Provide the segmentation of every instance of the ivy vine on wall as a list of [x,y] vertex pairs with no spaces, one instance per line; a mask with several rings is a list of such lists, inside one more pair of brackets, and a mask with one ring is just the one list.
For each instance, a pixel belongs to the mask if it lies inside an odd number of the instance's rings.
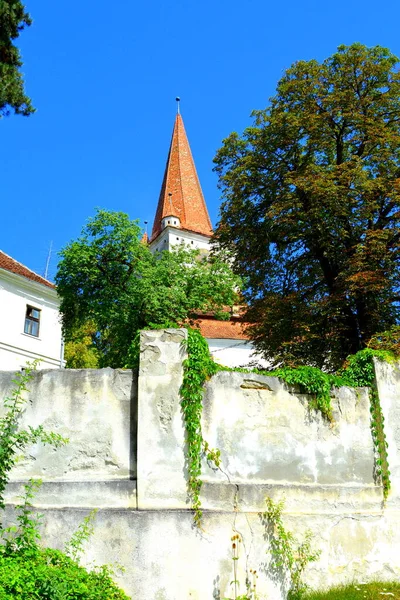
[[232,369],[216,364],[211,357],[207,343],[199,331],[188,328],[187,348],[188,357],[184,362],[184,370],[183,383],[180,390],[181,403],[186,432],[187,449],[188,489],[194,513],[195,525],[200,526],[202,517],[200,495],[202,483],[201,478],[201,460],[203,455],[218,468],[220,464],[220,451],[211,449],[202,436],[201,422],[203,403],[203,388],[205,382],[220,370],[247,372],[255,372],[259,374],[278,377],[290,385],[299,386],[300,390],[310,396],[310,408],[318,410],[329,422],[333,421],[331,400],[332,388],[341,386],[356,387],[369,387],[370,391],[371,430],[376,454],[376,477],[382,482],[384,500],[386,500],[391,486],[386,437],[384,430],[384,419],[377,392],[373,358],[393,363],[394,355],[386,351],[367,348],[348,358],[347,363],[343,369],[335,374],[326,373],[314,367],[302,366],[295,368],[283,367],[269,372],[253,369]]
[[201,420],[203,405],[203,388],[205,381],[217,372],[220,368],[213,360],[210,354],[207,342],[198,330],[188,329],[187,348],[188,357],[183,364],[184,369],[183,382],[180,389],[181,405],[185,424],[187,448],[188,490],[194,512],[194,523],[200,527],[202,516],[200,494],[202,483],[200,478],[201,472],[201,460],[204,452],[208,461],[214,463],[216,467],[220,467],[220,451],[211,449],[202,436]]

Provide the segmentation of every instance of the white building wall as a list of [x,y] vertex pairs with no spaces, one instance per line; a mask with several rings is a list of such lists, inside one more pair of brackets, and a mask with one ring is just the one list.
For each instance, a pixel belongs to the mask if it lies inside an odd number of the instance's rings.
[[193,249],[197,249],[201,251],[209,251],[209,238],[205,236],[170,226],[167,226],[150,246],[152,252],[167,250],[169,251],[176,245],[183,244]]
[[259,366],[263,368],[269,368],[270,366],[269,362],[264,359],[254,351],[253,344],[247,340],[221,339],[214,339],[208,338],[207,342],[209,346],[210,352],[216,362],[227,367],[254,367],[252,368]]
[[[55,290],[4,270],[0,270],[0,370],[18,370],[25,366],[26,362],[40,358],[39,369],[48,368],[56,368],[62,366],[62,339],[61,324],[59,314],[59,300]],[[25,318],[27,305],[31,306],[40,310],[40,328],[38,337],[24,333]]]

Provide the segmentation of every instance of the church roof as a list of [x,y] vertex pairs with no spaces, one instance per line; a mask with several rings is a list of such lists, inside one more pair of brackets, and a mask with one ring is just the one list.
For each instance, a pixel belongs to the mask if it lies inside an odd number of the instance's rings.
[[180,228],[210,237],[212,233],[211,223],[186,134],[182,118],[178,111],[176,117],[167,161],[151,237],[151,242],[162,232],[161,223],[163,218],[167,216],[177,216],[180,220]]
[[225,321],[221,321],[209,316],[204,316],[196,320],[194,326],[198,328],[203,336],[208,339],[222,339],[245,340],[249,340],[249,336],[245,332],[245,328],[247,324],[238,319],[232,319]]
[[43,277],[39,275],[0,250],[0,269],[8,271],[26,278],[30,280],[41,284],[54,289],[55,285]]

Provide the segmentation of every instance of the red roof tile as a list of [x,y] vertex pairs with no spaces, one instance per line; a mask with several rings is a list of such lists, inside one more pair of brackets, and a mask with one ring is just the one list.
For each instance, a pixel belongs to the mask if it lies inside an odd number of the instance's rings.
[[21,276],[51,288],[55,289],[55,285],[49,281],[34,272],[27,267],[12,258],[0,250],[0,268]]
[[214,318],[201,318],[195,321],[194,327],[198,327],[203,337],[210,339],[225,339],[248,340],[249,338],[244,331],[246,324],[238,320],[233,319],[226,321],[217,320]]
[[168,157],[151,237],[152,242],[161,232],[161,220],[167,216],[177,216],[180,220],[180,227],[189,231],[208,236],[212,235],[212,227],[198,177],[181,115],[177,113]]

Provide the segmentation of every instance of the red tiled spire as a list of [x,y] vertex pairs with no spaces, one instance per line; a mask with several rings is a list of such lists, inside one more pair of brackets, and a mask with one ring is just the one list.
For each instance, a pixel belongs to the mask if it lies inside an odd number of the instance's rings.
[[193,159],[181,116],[179,112],[176,116],[169,153],[152,231],[151,242],[161,233],[161,220],[167,216],[177,216],[180,220],[180,228],[211,237],[212,229],[210,220]]

